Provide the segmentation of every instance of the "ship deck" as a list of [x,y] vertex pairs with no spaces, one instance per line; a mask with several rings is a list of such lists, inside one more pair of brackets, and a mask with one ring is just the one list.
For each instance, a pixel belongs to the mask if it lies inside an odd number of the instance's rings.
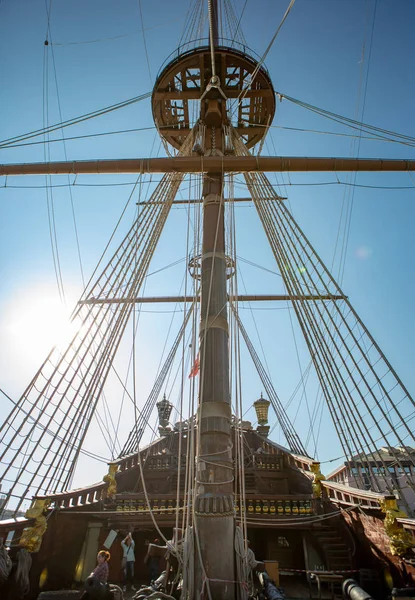
[[[309,585],[304,576],[288,576],[286,575],[281,577],[280,586],[281,587],[286,600],[301,600],[305,599],[312,600],[336,600],[342,598],[340,585],[334,587],[333,592],[329,585],[324,583],[322,584],[321,595],[319,595],[316,583]],[[132,600],[136,592],[130,590],[124,593],[124,600]]]

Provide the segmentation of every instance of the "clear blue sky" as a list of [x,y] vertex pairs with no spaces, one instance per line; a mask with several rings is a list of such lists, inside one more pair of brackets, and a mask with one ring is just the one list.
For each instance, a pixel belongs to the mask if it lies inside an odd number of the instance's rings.
[[[142,24],[138,0],[76,0],[51,3],[49,27],[44,0],[4,0],[0,2],[1,121],[0,140],[43,127],[46,113],[50,125],[150,91],[161,64],[178,45],[188,8],[188,1],[142,1]],[[415,136],[413,109],[415,77],[411,62],[414,51],[413,27],[415,8],[413,0],[378,0],[372,38],[375,0],[297,0],[266,60],[275,90],[348,117],[361,119],[373,125]],[[359,174],[354,181],[361,187],[303,184],[337,182],[335,173],[270,176],[272,183],[284,184],[281,192],[288,197],[293,213],[322,258],[331,266],[345,193],[353,204],[342,287],[406,385],[414,394],[414,254],[415,174]],[[7,178],[0,178],[0,386],[16,400],[46,354],[52,309],[58,300],[49,235],[46,189],[44,179],[31,177]],[[277,104],[277,113],[263,154],[324,156],[398,157],[415,158],[414,147],[362,139],[359,146],[349,137],[288,130],[294,128],[351,134],[350,130],[285,101]],[[80,184],[131,182],[134,176],[79,177],[71,188],[85,276],[88,280],[129,195],[132,187],[84,187]],[[254,310],[275,387],[284,403],[288,400],[300,378],[290,327],[285,310]],[[164,153],[154,130],[66,142],[66,154],[69,159],[145,157]],[[82,289],[68,186],[53,189],[56,226],[62,272],[69,306],[75,302]],[[288,6],[288,0],[248,0],[241,24],[248,45],[261,56]],[[144,401],[151,385],[165,336],[160,330],[170,324],[171,314],[150,314],[143,318],[139,369],[140,401]],[[153,126],[149,99],[136,105],[66,130],[68,136]],[[275,268],[251,206],[240,208],[238,255],[270,268]],[[151,270],[165,266],[185,256],[185,247],[178,242],[177,229],[185,230],[186,212],[176,210]],[[0,163],[66,159],[62,143],[54,143],[46,153],[42,145],[0,150]],[[248,293],[282,292],[281,279],[245,265],[240,267]],[[149,280],[148,289],[157,294],[179,294],[183,264]],[[342,454],[325,411],[317,452],[323,462]],[[247,409],[259,394],[262,386],[248,366],[243,399]],[[86,448],[109,456],[94,427]],[[309,426],[302,404],[295,425],[305,440]],[[120,229],[125,232],[134,214],[134,203],[129,209]],[[77,483],[90,481],[90,473],[83,465]],[[246,309],[247,326],[255,342],[255,328]],[[294,418],[299,404],[292,403],[289,415]],[[0,416],[6,416],[11,406],[2,404]],[[117,403],[117,392],[110,391],[108,400]],[[52,183],[68,184],[68,178],[55,178]],[[311,410],[316,396],[311,389],[309,399]],[[238,17],[244,3],[235,2]],[[128,420],[123,425],[124,434],[130,429]],[[301,356],[303,370],[307,365],[306,356]],[[386,190],[382,186],[409,188]],[[347,174],[339,175],[340,181],[347,181]],[[45,52],[46,34],[50,43]],[[255,420],[251,410],[246,417]]]

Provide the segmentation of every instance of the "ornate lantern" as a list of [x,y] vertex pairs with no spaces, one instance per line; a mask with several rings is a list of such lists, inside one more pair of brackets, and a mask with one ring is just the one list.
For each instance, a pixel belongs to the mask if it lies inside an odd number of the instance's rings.
[[261,392],[261,397],[254,402],[254,405],[259,425],[267,425],[268,421],[268,412],[270,401],[264,399]]
[[162,400],[156,404],[158,412],[159,420],[159,431],[160,435],[166,435],[170,430],[169,426],[169,421],[173,406],[166,398],[165,393]]
[[257,432],[265,437],[267,437],[270,427],[266,424],[268,424],[268,412],[270,401],[263,398],[262,394],[261,392],[261,397],[254,402],[254,407],[256,412],[258,423]]

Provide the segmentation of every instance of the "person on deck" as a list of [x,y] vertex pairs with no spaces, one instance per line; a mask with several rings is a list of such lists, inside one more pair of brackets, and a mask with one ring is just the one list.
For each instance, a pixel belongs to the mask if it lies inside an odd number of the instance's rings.
[[91,574],[92,577],[94,577],[103,582],[106,583],[108,580],[109,571],[108,562],[110,558],[110,553],[107,551],[101,550],[103,551],[98,552],[97,559],[97,565],[94,570]]
[[137,590],[133,584],[134,572],[135,557],[134,553],[135,543],[130,532],[124,539],[121,544],[123,551],[123,591],[126,592],[127,590],[127,585],[130,584],[133,591]]
[[85,588],[81,598],[83,600],[99,598],[104,600],[111,598],[110,590],[107,584],[109,572],[108,562],[110,558],[110,552],[102,550],[97,555],[97,565],[85,582],[84,587]]
[[149,546],[144,562],[147,565],[149,577],[149,581],[152,582],[156,580],[160,575],[162,571],[162,557],[158,555],[151,555],[151,548],[156,545],[160,545],[160,539],[155,539]]

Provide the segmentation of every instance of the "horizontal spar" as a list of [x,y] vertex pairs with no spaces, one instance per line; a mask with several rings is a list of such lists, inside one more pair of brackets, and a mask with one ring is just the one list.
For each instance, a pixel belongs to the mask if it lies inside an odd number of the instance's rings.
[[[94,298],[82,301],[77,304],[118,304],[130,302],[141,303],[174,303],[193,302],[193,296],[189,297],[181,296],[163,296],[161,297],[143,297],[131,300],[132,299],[118,298],[111,299],[103,298]],[[239,295],[237,298],[233,296],[227,297],[231,301],[237,301],[241,302],[246,301],[270,301],[307,300],[343,300],[347,297],[339,295],[303,295],[299,296],[279,295]],[[198,297],[196,301],[200,301],[200,297]]]
[[72,174],[162,173],[173,172],[193,173],[198,172],[324,172],[334,171],[339,172],[370,171],[415,171],[415,160],[397,159],[373,159],[308,157],[238,156],[212,156],[206,157],[194,156],[186,157],[175,157],[109,160],[96,160],[41,163],[11,164],[0,165],[0,175],[6,176],[17,175]]
[[[201,204],[203,203],[203,199],[186,199],[182,200],[173,200],[173,205]],[[252,197],[238,197],[236,198],[223,198],[223,202],[230,203],[235,202],[239,203],[248,202],[252,202]],[[148,200],[145,201],[137,202],[137,206],[144,206],[150,204]],[[155,201],[151,203],[152,205],[163,204],[166,202],[164,201]],[[283,197],[279,197],[280,200],[285,200],[288,198]]]

